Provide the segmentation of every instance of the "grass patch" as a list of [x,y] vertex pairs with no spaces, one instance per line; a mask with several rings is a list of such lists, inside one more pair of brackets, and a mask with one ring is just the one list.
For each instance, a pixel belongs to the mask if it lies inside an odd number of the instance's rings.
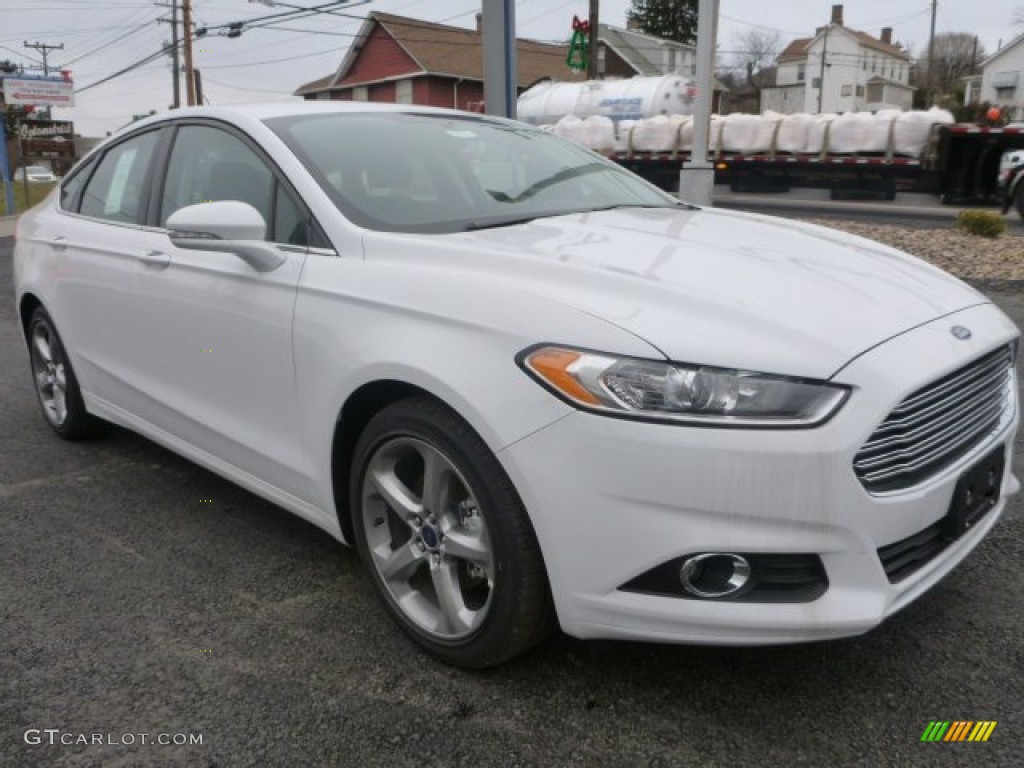
[[[15,207],[15,213],[19,214],[42,201],[56,184],[51,182],[33,183],[28,183],[28,196],[26,200],[25,184],[16,180],[13,184]],[[12,215],[6,208],[6,188],[0,181],[0,215]]]
[[960,213],[957,220],[959,229],[973,235],[991,238],[997,237],[1006,230],[1006,224],[1002,216],[992,211],[974,210],[965,210]]

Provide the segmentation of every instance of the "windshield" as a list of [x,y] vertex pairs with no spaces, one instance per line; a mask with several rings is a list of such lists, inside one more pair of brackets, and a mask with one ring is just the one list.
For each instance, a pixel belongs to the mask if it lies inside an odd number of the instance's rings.
[[345,216],[360,226],[383,231],[423,233],[446,233],[505,225],[563,214],[621,207],[679,207],[675,199],[587,149],[529,126],[470,116],[393,113],[333,113],[276,118],[265,121],[286,142]]

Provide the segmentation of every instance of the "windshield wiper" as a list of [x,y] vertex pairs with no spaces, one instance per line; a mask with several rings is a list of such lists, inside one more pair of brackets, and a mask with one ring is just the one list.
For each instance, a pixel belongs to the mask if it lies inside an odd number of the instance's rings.
[[522,216],[507,218],[499,218],[491,220],[475,221],[464,224],[463,231],[472,231],[493,228],[511,226],[522,224],[529,223],[536,219],[541,214],[536,214],[528,216]]
[[618,203],[595,207],[581,212],[592,212],[634,208],[651,209],[676,209],[697,210],[697,207],[682,201],[678,201],[674,203],[657,204],[641,203]]

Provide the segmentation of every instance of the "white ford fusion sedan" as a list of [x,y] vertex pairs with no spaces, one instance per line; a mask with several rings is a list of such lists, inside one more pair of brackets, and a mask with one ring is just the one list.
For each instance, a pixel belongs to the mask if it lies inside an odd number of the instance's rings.
[[690,207],[582,148],[519,123],[450,111],[342,104],[185,109],[135,124],[88,155],[43,204],[20,218],[14,258],[16,297],[31,370],[44,417],[57,436],[79,440],[103,420],[127,427],[238,483],[357,547],[388,612],[426,650],[451,664],[476,668],[503,662],[537,643],[556,624],[575,637],[722,644],[786,643],[855,635],[871,629],[946,576],[989,532],[1019,484],[1009,470],[1018,416],[1015,371],[1018,330],[987,298],[936,268],[879,244],[826,229],[758,216]]

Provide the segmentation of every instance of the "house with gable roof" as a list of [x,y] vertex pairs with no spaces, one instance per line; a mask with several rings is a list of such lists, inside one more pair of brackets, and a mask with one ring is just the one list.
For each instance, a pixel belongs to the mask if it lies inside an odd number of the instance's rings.
[[1024,120],[1024,33],[1004,46],[981,62],[980,85],[975,95],[975,99],[1002,107],[1010,120]]
[[812,113],[874,111],[885,109],[911,109],[914,89],[910,84],[911,59],[905,50],[893,44],[891,28],[883,28],[878,38],[843,25],[843,5],[833,5],[830,24],[818,29],[813,37],[796,39],[789,43],[776,59],[776,86],[762,88],[761,109],[788,114],[800,112]]
[[[475,111],[484,103],[482,37],[478,22],[477,30],[456,27],[375,11],[368,16],[335,73],[300,86],[294,93],[308,100],[345,100],[416,104]],[[577,81],[585,79],[585,74],[571,71],[566,64],[569,46],[517,40],[517,84],[520,92],[537,82],[546,79]]]

